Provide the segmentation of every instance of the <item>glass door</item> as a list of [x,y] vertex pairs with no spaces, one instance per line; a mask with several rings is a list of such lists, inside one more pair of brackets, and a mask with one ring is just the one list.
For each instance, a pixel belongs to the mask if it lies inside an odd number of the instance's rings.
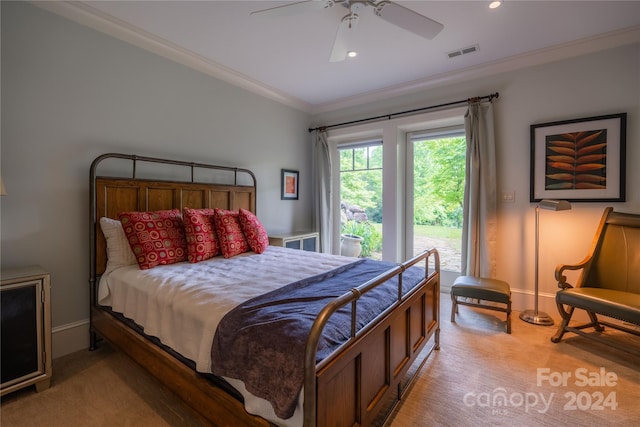
[[466,142],[462,126],[453,128],[416,132],[407,135],[407,216],[405,225],[406,259],[428,249],[435,248],[439,250],[441,270],[459,273],[461,268],[461,243],[465,174]]
[[378,259],[382,258],[382,140],[373,140],[338,146],[340,158],[340,227],[341,251],[344,255],[353,256],[353,246],[361,248],[358,256]]

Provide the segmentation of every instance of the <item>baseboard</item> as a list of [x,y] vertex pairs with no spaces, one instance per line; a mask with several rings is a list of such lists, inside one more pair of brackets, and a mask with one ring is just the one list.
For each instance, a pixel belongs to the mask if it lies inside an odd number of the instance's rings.
[[[533,292],[528,290],[512,289],[512,307],[514,311],[523,311],[527,309],[534,309],[535,303],[535,296]],[[555,300],[556,293],[539,293],[538,298],[538,310],[547,313],[558,324],[561,319]],[[587,313],[582,310],[576,310],[571,321],[586,322],[589,320]]]
[[[516,311],[523,311],[529,309],[534,309],[535,303],[535,293],[529,290],[515,289],[511,288],[512,296],[512,308]],[[539,311],[547,313],[550,316],[556,321],[560,319],[560,318],[555,301],[555,293],[548,293],[540,292],[538,296],[538,307]]]
[[87,350],[89,346],[89,319],[86,319],[52,328],[52,360],[80,350]]

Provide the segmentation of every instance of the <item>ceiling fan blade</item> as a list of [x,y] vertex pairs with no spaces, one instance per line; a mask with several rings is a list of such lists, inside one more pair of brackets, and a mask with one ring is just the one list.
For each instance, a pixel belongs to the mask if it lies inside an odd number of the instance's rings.
[[266,9],[251,12],[250,15],[273,16],[289,16],[314,11],[333,6],[334,2],[331,0],[304,0]]
[[330,62],[339,62],[346,59],[353,33],[355,32],[355,28],[358,21],[358,15],[354,14],[349,14],[342,18],[337,31],[330,58]]
[[375,14],[388,22],[405,29],[427,39],[432,39],[444,28],[443,24],[426,17],[412,10],[391,1],[383,1],[375,6]]

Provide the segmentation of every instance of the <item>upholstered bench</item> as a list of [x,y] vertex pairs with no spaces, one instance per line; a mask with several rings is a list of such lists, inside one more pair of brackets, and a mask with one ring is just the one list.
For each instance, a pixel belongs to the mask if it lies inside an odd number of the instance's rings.
[[[470,276],[460,276],[454,282],[451,288],[452,309],[451,314],[451,322],[455,323],[455,315],[458,311],[458,304],[493,310],[507,313],[506,325],[507,333],[511,334],[511,293],[509,284],[505,281],[488,278],[482,278]],[[499,306],[481,303],[483,301],[505,304],[505,306]],[[472,301],[465,300],[460,298],[471,299]],[[474,300],[478,302],[471,302]]]

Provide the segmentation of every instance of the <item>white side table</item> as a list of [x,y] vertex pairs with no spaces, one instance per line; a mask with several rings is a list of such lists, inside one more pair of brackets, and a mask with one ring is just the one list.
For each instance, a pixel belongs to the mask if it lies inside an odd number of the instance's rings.
[[0,396],[30,385],[35,385],[38,392],[49,388],[52,372],[50,286],[50,276],[48,272],[37,266],[14,269],[1,270],[0,299],[0,324],[2,340],[1,353],[1,373]]

